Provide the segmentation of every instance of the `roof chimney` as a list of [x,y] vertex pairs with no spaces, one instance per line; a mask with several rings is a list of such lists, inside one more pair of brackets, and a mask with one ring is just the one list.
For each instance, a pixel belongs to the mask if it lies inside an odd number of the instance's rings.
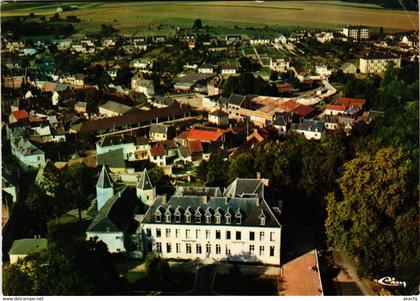
[[167,204],[167,194],[164,194],[160,197],[162,197],[162,204]]
[[228,197],[223,198],[225,199],[225,202],[224,202],[227,206],[228,202]]
[[203,197],[203,204],[208,204],[208,197],[209,196],[205,195]]
[[261,172],[257,172],[256,174],[256,178],[259,179],[261,179]]

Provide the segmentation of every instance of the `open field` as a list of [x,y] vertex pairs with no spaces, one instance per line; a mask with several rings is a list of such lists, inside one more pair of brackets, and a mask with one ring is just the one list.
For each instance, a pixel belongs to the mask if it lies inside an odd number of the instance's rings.
[[[65,3],[69,5],[77,5],[80,9],[59,14],[63,16],[77,15],[83,22],[74,26],[82,32],[97,31],[102,23],[110,24],[124,33],[130,34],[155,33],[174,33],[178,26],[191,26],[196,18],[200,18],[204,24],[220,28],[222,34],[235,26],[244,27],[257,27],[268,26],[279,29],[284,28],[294,29],[305,28],[327,28],[336,29],[347,24],[365,24],[375,28],[382,27],[387,30],[418,30],[418,13],[386,9],[370,4],[351,3],[336,1],[286,1],[258,3],[251,1],[240,1],[236,2],[222,1],[215,2],[144,2],[140,3],[130,2],[85,2]],[[22,4],[1,4],[1,17],[20,16],[25,16],[32,12],[38,15],[47,15],[55,13],[59,3],[24,3]]]

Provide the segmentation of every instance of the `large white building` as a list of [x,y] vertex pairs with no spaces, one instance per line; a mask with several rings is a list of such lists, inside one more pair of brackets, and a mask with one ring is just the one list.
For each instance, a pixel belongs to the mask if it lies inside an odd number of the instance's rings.
[[257,179],[237,179],[221,192],[219,188],[211,187],[178,187],[174,195],[168,199],[164,197],[157,197],[153,205],[149,208],[141,222],[141,228],[146,244],[146,249],[157,253],[166,258],[181,259],[202,259],[210,257],[219,260],[224,260],[248,262],[257,262],[267,264],[280,265],[281,232],[282,228],[277,218],[267,203],[264,198],[265,180]]
[[370,38],[370,29],[368,26],[358,25],[352,25],[343,28],[343,34],[348,37],[352,38],[352,39],[357,41],[362,40],[366,40]]
[[386,68],[388,67],[389,63],[394,63],[394,67],[396,68],[400,68],[401,66],[401,58],[398,58],[390,56],[367,56],[369,57],[360,58],[359,68],[361,73],[370,73],[368,74],[377,73],[381,73],[385,72]]

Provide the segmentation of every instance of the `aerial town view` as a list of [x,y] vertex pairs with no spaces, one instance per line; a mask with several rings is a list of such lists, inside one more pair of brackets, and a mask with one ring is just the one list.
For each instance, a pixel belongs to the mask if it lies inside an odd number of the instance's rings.
[[419,25],[418,0],[279,1],[38,1],[1,2],[1,118],[2,228],[2,296],[228,296],[395,296],[401,300],[416,300],[420,292],[419,195]]

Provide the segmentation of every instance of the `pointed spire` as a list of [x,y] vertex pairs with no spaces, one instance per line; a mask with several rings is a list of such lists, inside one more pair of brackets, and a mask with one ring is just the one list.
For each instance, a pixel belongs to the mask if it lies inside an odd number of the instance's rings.
[[150,179],[149,175],[146,168],[145,168],[142,173],[141,177],[140,177],[136,187],[141,189],[144,190],[148,190],[153,189],[152,183]]
[[113,180],[112,179],[109,174],[108,170],[106,167],[106,165],[103,165],[102,169],[97,182],[96,187],[103,188],[112,188],[114,184]]

